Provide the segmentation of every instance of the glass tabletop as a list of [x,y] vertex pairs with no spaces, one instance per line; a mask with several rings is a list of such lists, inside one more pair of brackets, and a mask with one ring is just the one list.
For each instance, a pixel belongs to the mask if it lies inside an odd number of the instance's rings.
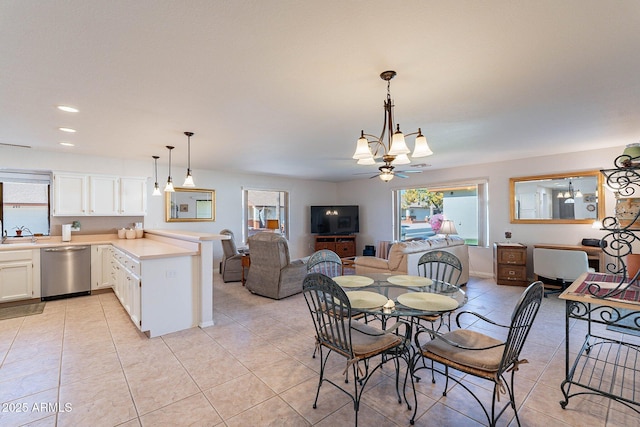
[[[334,279],[344,290],[349,298],[353,309],[360,312],[390,316],[419,316],[440,314],[452,311],[463,306],[467,301],[466,293],[458,287],[445,282],[426,278],[419,276],[401,275],[384,273],[339,276]],[[388,305],[394,305],[390,309]]]

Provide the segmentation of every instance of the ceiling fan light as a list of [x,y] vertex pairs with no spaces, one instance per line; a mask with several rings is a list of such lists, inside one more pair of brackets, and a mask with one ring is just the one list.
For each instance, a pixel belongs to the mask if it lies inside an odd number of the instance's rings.
[[393,165],[401,165],[410,164],[411,162],[407,154],[399,154],[401,155],[397,155],[395,159],[390,163]]
[[356,150],[352,158],[358,160],[368,158],[373,158],[371,151],[369,147],[368,140],[362,134],[357,143]]
[[362,165],[373,165],[376,163],[372,155],[371,157],[359,159],[357,162],[357,164]]
[[386,154],[396,156],[402,154],[406,154],[410,153],[410,151],[406,144],[405,140],[404,135],[399,129],[399,124],[397,131],[393,134],[391,146],[389,152]]
[[379,176],[382,181],[387,182],[388,182],[393,179],[394,175],[393,172],[381,172]]
[[419,135],[416,137],[414,149],[412,157],[425,157],[433,154],[433,153],[428,144],[426,137],[421,134],[421,130],[419,128]]

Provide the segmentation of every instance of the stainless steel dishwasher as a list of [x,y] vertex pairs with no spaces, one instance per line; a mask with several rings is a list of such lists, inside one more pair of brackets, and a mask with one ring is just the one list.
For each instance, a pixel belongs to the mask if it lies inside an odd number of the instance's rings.
[[66,246],[64,247],[41,248],[41,298],[42,300],[91,294],[91,255],[90,246]]

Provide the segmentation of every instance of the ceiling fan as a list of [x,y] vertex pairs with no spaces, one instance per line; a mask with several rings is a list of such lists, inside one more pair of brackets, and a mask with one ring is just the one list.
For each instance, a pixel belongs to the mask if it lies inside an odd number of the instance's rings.
[[382,181],[387,182],[391,180],[395,176],[402,178],[408,178],[408,176],[403,174],[410,173],[420,173],[423,171],[417,170],[395,170],[395,166],[390,163],[395,159],[395,156],[384,155],[383,158],[384,165],[378,166],[379,173],[369,178],[371,179],[377,177],[379,177]]
[[[422,173],[423,171],[418,169],[402,170],[396,170],[394,165],[392,165],[393,157],[391,156],[383,156],[383,164],[378,167],[379,172],[371,176],[370,179],[378,177],[382,180],[386,182],[390,181],[394,177],[405,178],[409,177],[404,174],[417,173]],[[431,165],[421,163],[423,164],[411,165],[411,166],[423,168]],[[366,172],[354,174],[357,175],[368,174],[371,172]]]

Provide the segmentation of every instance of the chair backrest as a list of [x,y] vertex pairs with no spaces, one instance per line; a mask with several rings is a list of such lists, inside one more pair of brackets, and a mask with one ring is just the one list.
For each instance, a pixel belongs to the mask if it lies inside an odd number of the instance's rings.
[[225,240],[221,240],[222,248],[223,248],[224,260],[235,255],[239,254],[236,247],[234,239],[234,235],[232,231],[228,229],[223,229],[219,234],[230,236],[230,239]]
[[352,359],[353,355],[351,337],[351,307],[348,297],[342,288],[330,278],[320,273],[309,273],[303,281],[303,293],[312,317],[318,342]]
[[256,265],[266,265],[275,267],[278,274],[280,269],[290,264],[291,260],[287,241],[282,235],[270,232],[260,232],[248,238],[248,243],[251,259],[252,269]]
[[511,325],[508,336],[506,341],[502,359],[498,372],[501,373],[519,360],[520,353],[541,305],[544,292],[543,282],[537,281],[527,287],[521,296],[514,309],[511,319]]
[[566,281],[572,281],[578,278],[582,274],[589,271],[588,259],[586,252],[582,251],[567,250],[540,248],[534,248],[533,254],[534,272],[536,275],[550,279],[560,279]]
[[339,256],[333,251],[327,249],[323,249],[313,253],[309,258],[307,262],[307,273],[321,273],[331,278],[342,275],[342,262]]
[[462,264],[458,257],[451,253],[444,251],[436,250],[427,252],[421,256],[418,262],[418,271],[421,276],[445,282],[454,285],[458,285],[462,272]]

